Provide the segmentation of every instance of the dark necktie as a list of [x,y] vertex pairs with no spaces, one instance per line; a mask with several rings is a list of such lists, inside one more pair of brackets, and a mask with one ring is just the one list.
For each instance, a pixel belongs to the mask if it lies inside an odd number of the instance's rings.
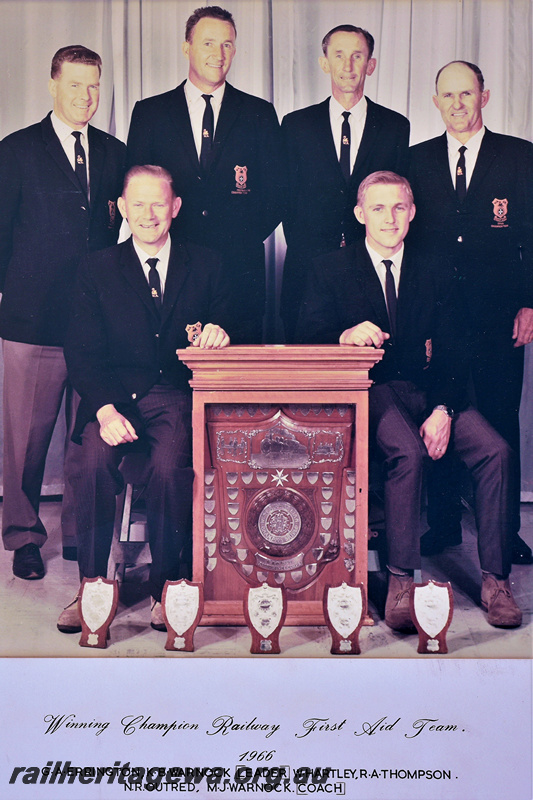
[[214,116],[211,104],[212,95],[204,94],[201,96],[204,98],[206,105],[202,122],[202,141],[200,157],[200,165],[204,173],[206,173],[208,161],[212,148],[214,128]]
[[145,261],[150,267],[148,278],[152,298],[158,313],[161,309],[161,285],[157,267],[158,258],[150,258]]
[[467,195],[466,173],[465,152],[467,148],[463,145],[459,149],[460,156],[457,163],[456,172],[456,196],[458,203],[462,203]]
[[75,173],[82,189],[86,197],[88,197],[88,188],[87,173],[86,156],[85,151],[81,143],[81,131],[73,131],[72,135],[75,139]]
[[383,260],[386,270],[385,292],[389,319],[391,330],[391,336],[394,338],[396,334],[396,318],[397,298],[394,278],[391,269],[393,261],[389,260]]
[[351,135],[349,120],[350,112],[346,111],[342,114],[344,120],[342,124],[341,135],[340,160],[339,160],[342,172],[346,182],[348,182],[350,178],[350,147]]

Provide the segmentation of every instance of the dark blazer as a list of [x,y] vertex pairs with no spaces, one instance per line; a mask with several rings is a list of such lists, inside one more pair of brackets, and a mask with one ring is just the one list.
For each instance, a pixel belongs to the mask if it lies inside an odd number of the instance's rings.
[[[486,130],[464,202],[458,206],[449,169],[446,134],[411,147],[409,177],[413,189],[417,212],[408,235],[446,259],[449,269],[456,272],[460,277],[474,329],[484,334],[489,332],[504,336],[511,344],[510,332],[515,314],[522,307],[533,307],[533,143]],[[495,218],[494,200],[506,200],[506,219]]]
[[[468,347],[462,335],[454,281],[443,281],[431,267],[430,261],[405,245],[398,295],[396,338],[387,340],[383,346],[385,353],[383,360],[372,369],[371,377],[376,384],[396,380],[412,381],[418,388],[427,391],[429,408],[443,402],[458,411],[466,406],[465,392],[467,371],[465,361]],[[390,328],[383,290],[363,240],[314,260],[298,325],[297,338],[300,343],[337,344],[343,331],[367,320],[389,333]]]
[[115,201],[121,192],[126,160],[126,146],[113,137],[89,125],[90,207],[48,116],[41,122],[7,136],[0,144],[0,174],[2,178],[2,189],[0,193],[0,285],[3,295],[0,311],[0,336],[9,340],[41,345],[62,346],[77,266],[81,257],[88,252],[110,246],[117,241],[121,220]]
[[319,104],[293,112],[284,117],[281,128],[284,148],[284,161],[288,182],[287,201],[283,222],[287,246],[282,289],[282,313],[285,319],[296,321],[307,274],[311,267],[311,259],[339,248],[343,234],[347,245],[364,236],[364,227],[356,221],[353,212],[356,202],[359,184],[369,174],[378,170],[388,170],[404,175],[408,167],[409,123],[406,118],[367,99],[367,116],[362,139],[349,183],[343,178],[331,130],[328,99]]
[[212,322],[220,325],[231,335],[227,321],[230,295],[216,254],[206,248],[173,237],[160,320],[156,311],[145,275],[130,238],[125,242],[89,256],[80,267],[79,274],[65,349],[65,356],[71,382],[81,398],[74,435],[75,440],[100,407],[112,403],[126,415],[135,412],[135,401],[144,396],[162,378],[181,390],[189,392],[190,370],[176,357],[176,349],[189,346],[185,328],[187,324]]
[[[184,202],[174,229],[191,240],[209,247],[221,254],[225,270],[234,282],[235,307],[242,316],[263,316],[265,292],[265,266],[263,242],[281,220],[280,201],[280,137],[278,120],[273,106],[264,100],[241,92],[227,83],[215,132],[213,151],[206,176],[201,173],[182,82],[175,90],[136,103],[132,115],[128,139],[128,165],[152,163],[165,167],[172,174],[177,192]],[[240,189],[236,181],[236,166],[246,167],[246,188]]]

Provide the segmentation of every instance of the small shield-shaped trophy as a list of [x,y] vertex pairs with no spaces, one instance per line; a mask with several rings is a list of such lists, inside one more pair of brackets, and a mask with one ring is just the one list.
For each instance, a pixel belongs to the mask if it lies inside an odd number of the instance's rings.
[[353,654],[357,655],[361,652],[359,644],[359,632],[365,618],[367,610],[367,602],[365,589],[363,584],[357,584],[351,587],[344,582],[339,586],[325,585],[323,600],[324,618],[332,636],[331,653],[336,655]]
[[82,633],[79,642],[80,646],[102,648],[106,648],[109,635],[109,627],[115,615],[119,598],[118,581],[100,577],[90,579],[84,578],[81,586],[78,604],[82,628]]
[[163,617],[167,627],[167,640],[165,646],[165,650],[177,651],[194,652],[193,637],[203,612],[203,583],[191,583],[185,579],[176,581],[166,581],[162,595],[162,609]]
[[448,652],[446,640],[446,633],[450,625],[453,614],[453,591],[450,583],[441,583],[431,580],[422,584],[413,584],[410,591],[410,613],[419,635],[419,642],[417,652],[421,654],[444,654]]
[[244,593],[244,614],[246,622],[252,635],[252,645],[250,650],[252,654],[280,654],[279,634],[284,623],[287,609],[286,592],[284,587],[270,587],[266,582],[259,587],[246,587]]

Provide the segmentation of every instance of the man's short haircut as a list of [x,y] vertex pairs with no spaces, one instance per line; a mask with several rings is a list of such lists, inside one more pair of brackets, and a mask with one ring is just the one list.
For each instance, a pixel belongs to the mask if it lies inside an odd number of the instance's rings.
[[363,205],[368,187],[375,185],[399,185],[404,187],[408,196],[410,204],[414,204],[414,199],[412,190],[408,180],[404,177],[390,171],[377,171],[367,176],[359,185],[357,196],[357,205],[361,207]]
[[333,34],[337,32],[348,32],[362,35],[366,40],[368,48],[368,58],[372,57],[375,42],[373,36],[366,30],[360,27],[347,24],[345,25],[340,25],[330,30],[324,37],[322,41],[322,48],[324,56],[327,56],[327,51],[330,40]]
[[185,35],[185,39],[187,42],[191,42],[194,28],[202,18],[211,18],[218,19],[231,24],[234,30],[235,36],[237,35],[236,26],[232,14],[228,11],[218,6],[205,6],[196,9],[186,22]]
[[58,77],[61,71],[63,63],[79,63],[98,67],[99,73],[101,75],[102,60],[100,56],[95,52],[81,45],[71,45],[59,49],[52,58],[51,67],[51,78],[54,79]]
[[480,91],[483,92],[484,90],[484,78],[482,73],[479,67],[473,63],[461,60],[452,61],[440,68],[436,76],[435,83],[435,90],[438,95],[438,80],[443,70],[449,66],[453,64],[462,64],[469,68],[473,71],[477,78]]
[[177,195],[174,185],[172,175],[164,168],[158,165],[137,165],[130,168],[125,175],[122,193],[123,197],[131,180],[136,177],[144,175],[147,175],[166,181],[170,186],[173,196],[176,197]]

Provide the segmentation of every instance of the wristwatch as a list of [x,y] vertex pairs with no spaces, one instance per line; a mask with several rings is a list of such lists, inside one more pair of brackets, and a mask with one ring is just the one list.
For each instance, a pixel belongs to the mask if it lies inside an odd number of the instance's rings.
[[444,404],[440,404],[436,406],[435,406],[433,410],[439,410],[443,412],[452,420],[453,420],[455,413],[450,407]]

